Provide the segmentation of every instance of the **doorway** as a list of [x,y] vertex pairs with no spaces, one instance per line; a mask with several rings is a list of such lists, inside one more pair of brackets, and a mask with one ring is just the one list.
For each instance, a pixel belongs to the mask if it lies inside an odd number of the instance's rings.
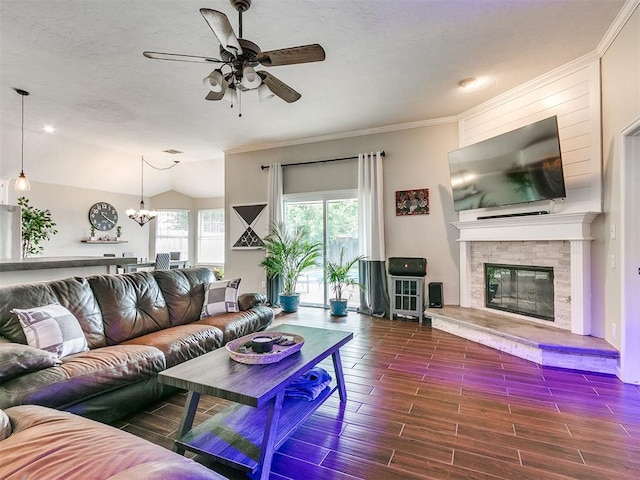
[[[318,266],[303,273],[298,279],[297,290],[300,295],[300,305],[325,307],[329,307],[329,298],[333,296],[325,281],[324,274],[324,261],[338,262],[342,250],[346,261],[358,256],[358,203],[356,189],[346,191],[316,192],[306,194],[286,195],[284,199],[284,220],[287,225],[293,227],[304,225],[309,229],[311,241],[323,243],[323,254]],[[359,297],[356,290],[347,291],[348,307],[353,308],[359,304]],[[356,265],[350,274],[353,278],[358,279],[358,266]]]
[[621,137],[621,253],[621,351],[620,378],[624,381],[630,383],[640,383],[640,351],[637,347],[640,343],[640,219],[637,206],[640,205],[640,117],[622,132]]

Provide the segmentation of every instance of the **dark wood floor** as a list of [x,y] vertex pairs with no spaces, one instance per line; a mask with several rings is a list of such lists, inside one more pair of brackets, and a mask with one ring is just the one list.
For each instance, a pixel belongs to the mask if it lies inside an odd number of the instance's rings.
[[[347,318],[333,320],[324,309],[301,309],[298,313],[278,316],[277,322],[350,330],[354,332],[354,339],[341,350],[349,399],[343,407],[334,394],[275,454],[271,479],[516,479],[520,480],[563,479],[637,479],[640,471],[640,387],[626,384],[611,376],[544,367],[410,321],[391,321],[350,313]],[[125,430],[169,448],[180,418],[185,395],[177,395],[128,418],[119,426]],[[214,397],[202,397],[196,421],[201,421],[225,406]],[[246,478],[228,470],[221,470],[231,478]]]

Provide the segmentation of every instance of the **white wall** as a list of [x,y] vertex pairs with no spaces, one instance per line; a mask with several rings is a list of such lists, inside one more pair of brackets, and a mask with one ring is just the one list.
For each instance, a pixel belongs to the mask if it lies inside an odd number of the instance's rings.
[[[640,329],[640,314],[636,312],[629,312],[626,330],[621,332],[621,287],[620,271],[615,265],[626,260],[620,257],[620,237],[611,238],[610,230],[625,231],[620,228],[622,219],[620,213],[621,167],[620,132],[640,117],[640,8],[638,6],[602,58],[603,168],[604,216],[600,223],[602,234],[599,244],[600,260],[596,266],[598,274],[603,278],[602,289],[598,292],[596,305],[598,313],[603,316],[606,322],[606,339],[619,349],[621,345],[621,336]],[[614,260],[614,269],[609,262],[612,255]],[[636,372],[640,377],[640,368],[636,368]],[[637,349],[638,344],[631,347]]]
[[[148,226],[141,227],[126,216],[125,210],[139,207],[139,197],[135,196],[36,182],[31,182],[31,190],[27,192],[15,192],[12,188],[8,193],[8,204],[17,204],[17,197],[23,196],[29,199],[29,204],[41,210],[49,209],[52,215],[52,219],[57,225],[58,233],[48,242],[43,243],[43,256],[101,256],[105,253],[113,253],[119,256],[126,251],[135,252],[138,257],[148,257]],[[90,233],[90,224],[88,218],[89,209],[97,202],[108,202],[114,206],[118,212],[118,224],[122,226],[122,239],[128,242],[119,244],[87,244],[80,241],[88,238]],[[115,235],[115,229],[105,232],[96,232],[97,236],[109,235],[112,239]]]
[[[426,257],[428,262],[428,275],[425,282],[443,281],[445,304],[455,304],[459,303],[459,293],[457,231],[448,223],[457,219],[454,212],[450,189],[447,153],[457,148],[457,126],[454,122],[437,125],[350,138],[227,155],[225,166],[226,212],[235,204],[266,202],[268,173],[259,167],[275,162],[288,163],[340,158],[356,155],[360,152],[384,150],[387,154],[383,161],[384,170],[385,198],[386,245],[387,257],[398,256]],[[261,251],[231,250],[227,240],[225,277],[230,278],[242,277],[242,291],[264,291],[261,284],[265,276],[263,271],[258,265],[264,255]],[[397,217],[395,213],[395,191],[429,187],[430,199],[430,214],[424,215]],[[299,170],[308,167],[291,167]]]
[[[30,205],[40,209],[50,209],[58,232],[50,241],[42,244],[44,248],[42,256],[101,256],[105,253],[113,253],[119,256],[124,252],[133,252],[140,258],[153,258],[155,254],[153,250],[155,229],[153,221],[141,227],[126,216],[125,211],[130,208],[139,208],[140,196],[114,193],[36,182],[31,182],[31,190],[27,192],[15,192],[12,187],[7,189],[8,204],[17,204],[17,197],[23,196],[29,199]],[[90,207],[94,204],[102,201],[110,203],[118,210],[118,223],[122,228],[122,238],[128,243],[114,244],[87,244],[80,241],[89,237],[90,229],[88,214]],[[224,208],[224,198],[193,198],[171,191],[144,200],[148,209],[183,208],[191,211],[192,228],[196,231],[197,210],[207,208]],[[105,232],[96,232],[97,236],[109,235],[112,239],[115,235],[115,229]],[[195,256],[195,236],[192,251]],[[189,261],[195,264],[195,257]]]

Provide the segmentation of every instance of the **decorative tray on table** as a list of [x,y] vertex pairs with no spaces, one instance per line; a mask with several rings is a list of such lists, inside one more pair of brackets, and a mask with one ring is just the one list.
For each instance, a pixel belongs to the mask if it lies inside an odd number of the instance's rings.
[[[250,334],[228,342],[225,346],[231,358],[236,361],[247,364],[268,364],[275,363],[298,351],[302,348],[304,342],[304,338],[298,335],[284,332],[269,331]],[[258,353],[254,351],[262,348],[261,342],[272,345],[271,350],[263,353]]]

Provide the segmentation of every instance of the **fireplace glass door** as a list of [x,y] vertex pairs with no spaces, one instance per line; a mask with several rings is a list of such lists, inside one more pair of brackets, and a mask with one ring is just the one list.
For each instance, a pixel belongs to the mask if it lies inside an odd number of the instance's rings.
[[549,267],[521,266],[489,264],[485,264],[486,296],[486,307],[492,308],[552,321],[554,320],[554,283],[553,268]]

